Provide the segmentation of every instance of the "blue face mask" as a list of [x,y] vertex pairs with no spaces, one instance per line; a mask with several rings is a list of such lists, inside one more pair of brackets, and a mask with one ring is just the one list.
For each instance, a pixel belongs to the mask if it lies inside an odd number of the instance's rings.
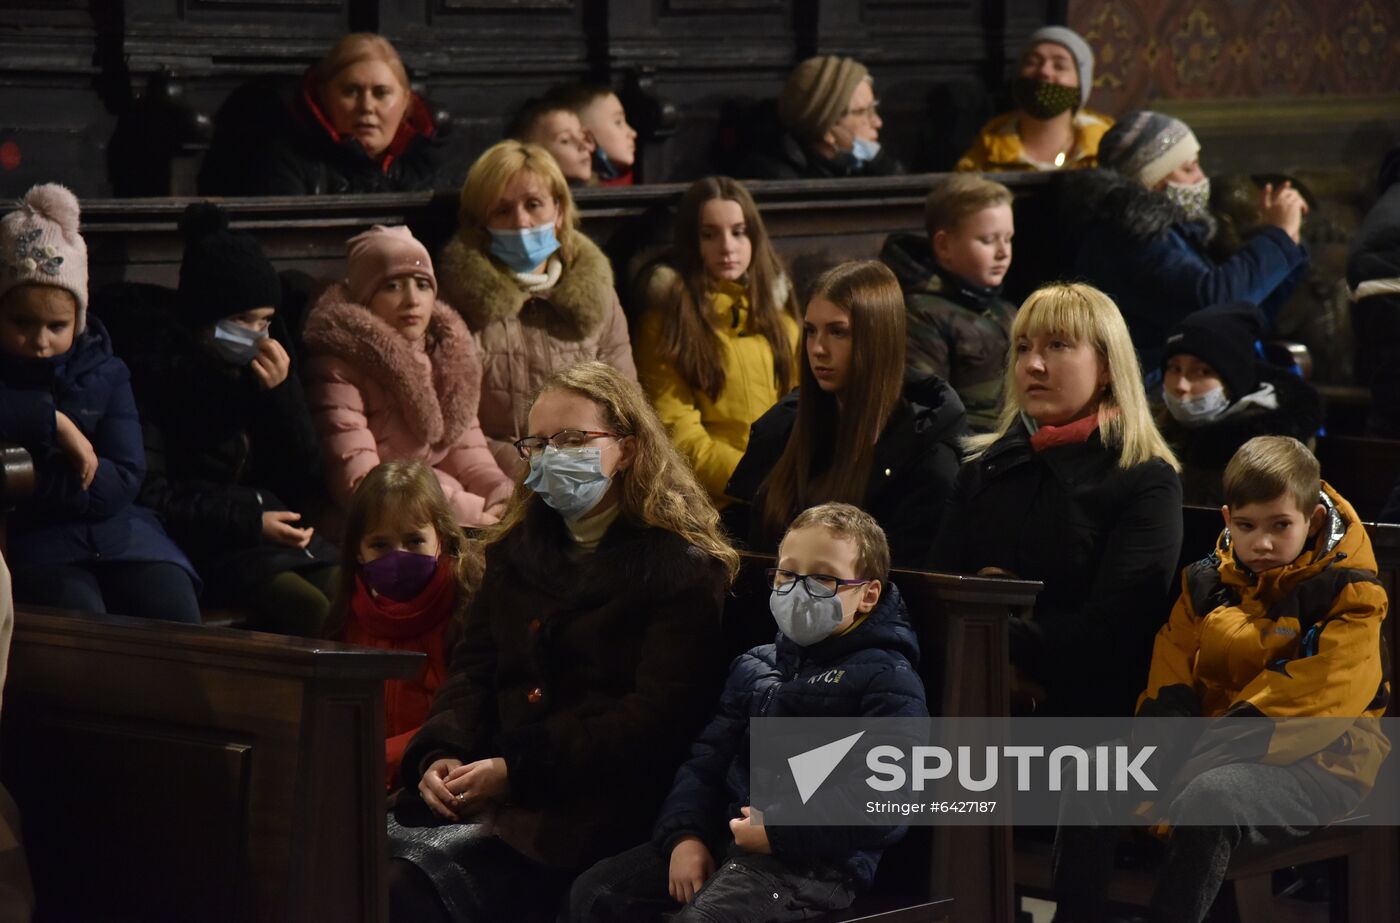
[[852,155],[858,163],[867,163],[873,160],[879,153],[881,149],[880,143],[857,136],[853,141]]
[[235,366],[249,365],[259,353],[261,341],[269,337],[268,330],[253,331],[228,319],[222,319],[214,325],[211,344],[215,352],[228,363]]
[[491,237],[490,253],[512,270],[518,273],[531,272],[557,251],[560,245],[556,237],[554,224],[550,222],[536,227],[524,229],[488,229]]
[[1222,387],[1216,387],[1200,395],[1183,399],[1164,389],[1163,396],[1166,407],[1173,418],[1188,428],[1200,426],[1215,420],[1227,410],[1230,403]]
[[603,497],[611,483],[611,478],[603,474],[601,464],[601,448],[581,447],[562,449],[548,445],[542,452],[530,457],[530,469],[524,483],[565,519],[572,522],[581,518],[593,509]]

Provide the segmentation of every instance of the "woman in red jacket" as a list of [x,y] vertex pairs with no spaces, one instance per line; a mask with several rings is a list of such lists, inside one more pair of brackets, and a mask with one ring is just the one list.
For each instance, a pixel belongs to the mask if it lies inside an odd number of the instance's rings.
[[329,619],[329,635],[352,644],[423,653],[427,656],[417,678],[385,681],[386,778],[389,788],[397,788],[398,769],[406,746],[426,718],[434,696],[445,675],[448,651],[457,638],[461,615],[480,576],[480,557],[472,552],[433,471],[419,462],[394,461],[380,464],[364,477],[351,499],[343,542],[340,589]]

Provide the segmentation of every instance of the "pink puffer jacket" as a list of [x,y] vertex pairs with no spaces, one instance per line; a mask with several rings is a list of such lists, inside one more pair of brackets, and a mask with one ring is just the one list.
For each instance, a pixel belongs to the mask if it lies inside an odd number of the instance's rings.
[[305,376],[309,404],[326,452],[328,485],[334,501],[344,508],[360,479],[383,460],[419,460],[433,468],[462,526],[479,525],[484,509],[510,496],[514,484],[493,459],[477,418],[482,367],[471,335],[459,315],[441,301],[436,303],[424,340],[411,342],[362,306],[350,301],[344,283],[337,283],[319,298],[306,321],[304,337],[310,356]]
[[477,339],[483,366],[480,420],[495,458],[504,470],[513,474],[521,463],[513,442],[528,432],[527,419],[530,400],[552,373],[583,361],[598,360],[610,364],[635,382],[636,376],[627,323],[614,288],[612,269],[602,251],[580,232],[573,233],[573,258],[565,262],[555,287],[533,295],[525,290],[512,273],[458,236],[449,241],[436,263],[442,298],[461,312]]

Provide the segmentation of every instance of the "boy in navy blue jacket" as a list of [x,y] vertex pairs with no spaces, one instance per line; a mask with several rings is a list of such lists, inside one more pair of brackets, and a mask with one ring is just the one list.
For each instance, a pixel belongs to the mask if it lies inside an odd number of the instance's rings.
[[599,863],[575,881],[569,898],[571,921],[652,920],[683,905],[672,921],[773,921],[805,919],[818,912],[844,908],[871,882],[883,851],[904,836],[906,826],[816,827],[761,826],[751,820],[749,769],[750,719],[756,717],[927,717],[924,688],[916,670],[919,646],[896,587],[888,581],[890,553],[883,531],[870,515],[848,504],[828,503],[805,511],[792,523],[779,548],[778,568],[770,571],[770,608],[781,631],[773,644],[756,647],[733,661],[718,712],[696,741],[661,810],[652,841]]

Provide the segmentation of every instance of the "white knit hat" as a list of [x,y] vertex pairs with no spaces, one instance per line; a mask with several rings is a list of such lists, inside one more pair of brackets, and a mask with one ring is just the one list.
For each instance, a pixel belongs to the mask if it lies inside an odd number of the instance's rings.
[[27,284],[42,284],[60,287],[72,293],[77,305],[75,332],[84,331],[88,301],[88,255],[86,245],[79,232],[80,207],[76,195],[59,183],[33,186],[18,203],[16,209],[0,219],[0,298],[15,287]]

